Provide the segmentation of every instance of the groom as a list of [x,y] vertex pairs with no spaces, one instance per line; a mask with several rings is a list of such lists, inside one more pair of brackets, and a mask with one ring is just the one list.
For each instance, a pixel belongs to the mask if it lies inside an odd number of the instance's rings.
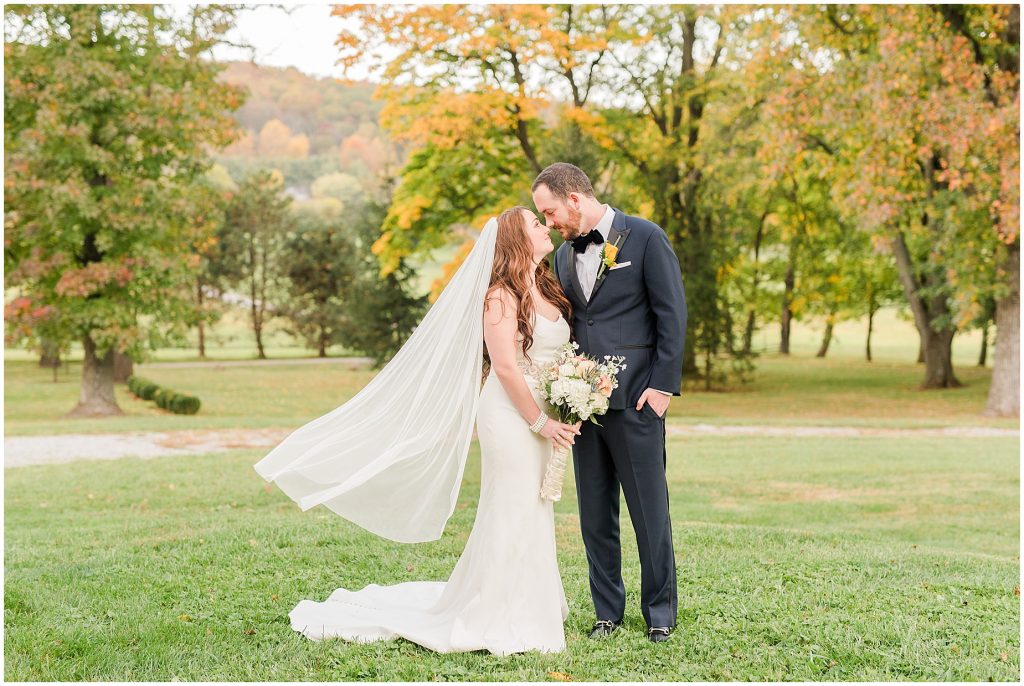
[[623,620],[626,593],[621,574],[619,507],[621,486],[636,535],[641,565],[641,603],[650,641],[665,641],[676,624],[677,608],[676,575],[666,478],[665,415],[672,395],[679,395],[687,313],[679,263],[664,231],[651,221],[627,215],[596,200],[588,175],[572,164],[556,163],[543,170],[532,185],[533,201],[549,227],[556,229],[565,240],[554,255],[554,270],[573,308],[573,332],[581,350],[600,360],[606,355],[626,357],[626,368],[619,373],[619,385],[611,394],[608,412],[600,418],[603,427],[585,422],[572,448],[582,533],[588,560],[591,591],[597,617],[591,639],[615,632]]

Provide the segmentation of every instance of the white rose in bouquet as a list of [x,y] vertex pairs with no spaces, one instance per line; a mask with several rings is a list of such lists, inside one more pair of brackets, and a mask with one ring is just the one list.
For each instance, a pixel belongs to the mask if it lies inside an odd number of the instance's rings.
[[[540,368],[538,381],[542,395],[557,411],[561,422],[571,424],[588,420],[597,424],[596,415],[607,413],[611,391],[618,386],[617,373],[626,367],[623,356],[605,356],[602,364],[584,355],[576,355],[577,343],[568,343],[561,348],[552,363]],[[542,486],[541,497],[555,502],[560,499],[568,450],[559,448],[555,450],[549,462]]]

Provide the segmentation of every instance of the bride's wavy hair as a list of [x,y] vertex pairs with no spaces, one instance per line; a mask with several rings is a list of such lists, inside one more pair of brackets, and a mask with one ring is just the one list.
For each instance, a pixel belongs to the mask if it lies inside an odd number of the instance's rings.
[[[531,315],[536,308],[528,283],[528,276],[532,268],[533,258],[532,244],[527,234],[522,212],[531,210],[523,206],[515,206],[499,214],[493,265],[485,301],[499,288],[504,288],[511,293],[517,302],[518,331],[522,338],[523,355],[529,360],[528,349],[533,345],[533,327],[531,323]],[[546,300],[556,305],[567,322],[571,325],[572,317],[571,304],[564,294],[551,269],[547,259],[542,259],[534,271],[535,284]],[[484,342],[483,353],[484,360],[483,375],[485,379],[490,369],[490,358]]]

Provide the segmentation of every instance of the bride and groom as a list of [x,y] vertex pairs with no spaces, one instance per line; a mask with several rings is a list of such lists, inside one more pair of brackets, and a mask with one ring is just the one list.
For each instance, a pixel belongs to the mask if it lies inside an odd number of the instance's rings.
[[[619,508],[621,488],[635,530],[641,565],[641,607],[651,641],[666,641],[677,622],[676,571],[667,491],[664,417],[671,395],[679,395],[687,310],[678,261],[661,227],[598,202],[586,173],[569,163],[546,167],[533,183],[533,201],[545,224],[527,207],[515,207],[488,221],[468,256],[406,343],[365,388],[345,404],[297,429],[254,467],[263,478],[275,483],[305,511],[319,504],[379,535],[402,543],[437,540],[454,509],[475,423],[481,456],[481,487],[475,521],[463,552],[448,580],[368,585],[357,591],[336,588],[324,602],[302,600],[289,614],[292,628],[313,640],[336,637],[361,642],[401,637],[438,652],[486,650],[499,656],[526,651],[559,652],[565,648],[564,622],[569,613],[556,558],[553,504],[538,495],[553,446],[572,446],[580,521],[596,618],[591,638],[612,634],[623,621],[626,594],[621,574]],[[600,424],[561,424],[541,395],[530,366],[554,359],[557,349],[571,339],[593,357],[624,355],[626,363]],[[565,239],[549,265],[551,227]]]

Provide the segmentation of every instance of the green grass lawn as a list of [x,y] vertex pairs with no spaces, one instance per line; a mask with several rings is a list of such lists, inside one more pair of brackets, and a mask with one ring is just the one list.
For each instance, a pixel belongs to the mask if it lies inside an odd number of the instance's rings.
[[624,517],[624,575],[629,593],[625,630],[603,643],[585,638],[593,617],[572,483],[556,509],[559,561],[571,610],[565,654],[495,657],[485,653],[438,655],[401,640],[366,645],[308,641],[291,629],[286,615],[301,598],[324,599],[334,588],[448,577],[469,534],[479,490],[478,457],[474,446],[457,509],[440,541],[408,546],[376,538],[321,507],[305,512],[251,469],[262,451],[239,451],[213,456],[91,462],[9,469],[5,473],[5,680],[510,680],[545,681],[564,674],[576,680],[1019,680],[1019,441],[1015,438],[676,438],[669,442],[669,474],[679,585],[679,630],[668,644],[648,644],[639,605],[639,566],[631,527]]
[[[916,363],[917,337],[911,325],[887,309],[879,315],[874,346],[877,358],[870,363],[863,360],[863,322],[844,322],[837,327],[833,348],[827,358],[814,358],[820,332],[814,325],[796,324],[792,354],[788,357],[770,353],[758,358],[751,383],[735,382],[717,392],[703,392],[697,383],[687,384],[683,397],[671,401],[669,421],[685,423],[711,423],[920,427],[967,425],[1016,428],[1019,420],[982,418],[992,369],[976,366],[978,331],[955,338],[954,357],[963,388],[933,391],[918,391],[924,367]],[[203,407],[196,416],[173,415],[131,396],[123,385],[115,390],[125,416],[105,419],[62,419],[78,400],[81,374],[81,354],[73,354],[68,366],[60,370],[54,383],[52,370],[38,368],[35,357],[23,350],[5,351],[5,431],[6,435],[213,428],[296,427],[348,400],[374,376],[371,370],[349,370],[345,365],[216,367],[215,363],[193,368],[162,368],[136,364],[136,373],[179,391],[199,396]],[[211,338],[210,356],[215,360],[253,358],[253,350],[244,319],[237,311],[218,326],[222,333]],[[275,326],[270,326],[268,355],[274,358],[313,356]],[[194,350],[162,349],[155,354],[154,361],[194,359]],[[777,344],[777,333],[770,327],[760,333],[754,347]],[[331,349],[332,356],[344,354],[344,349]]]
[[[308,641],[291,630],[286,614],[302,598],[322,600],[335,588],[448,577],[470,532],[479,488],[478,458],[474,446],[457,510],[440,541],[406,546],[375,537],[320,507],[305,513],[251,469],[266,451],[240,451],[196,457],[72,463],[5,470],[5,679],[10,680],[543,680],[571,678],[577,680],[1017,680],[1019,676],[1019,438],[762,438],[734,437],[673,438],[669,444],[669,476],[679,576],[680,629],[669,644],[654,646],[644,639],[635,540],[624,520],[624,575],[630,592],[625,631],[599,644],[586,639],[593,617],[572,483],[557,508],[560,565],[570,605],[566,654],[496,657],[483,653],[437,656],[403,640],[369,645]],[[956,338],[953,356],[965,388],[921,392],[914,330],[889,313],[880,318],[875,363],[863,362],[861,324],[843,323],[828,359],[813,358],[820,330],[798,324],[791,357],[762,356],[753,381],[708,394],[689,388],[670,405],[670,422],[915,427],[962,425],[1019,428],[1018,420],[981,418],[992,368],[976,368],[977,334]],[[375,374],[343,365],[160,368],[138,365],[137,374],[203,399],[196,416],[170,415],[116,387],[124,417],[68,421],[61,416],[77,402],[81,365],[77,360],[56,381],[24,351],[5,351],[5,435],[179,429],[296,427],[352,398]],[[242,319],[235,316],[212,340],[210,356],[222,360],[254,356]],[[310,355],[272,327],[267,352],[273,357]],[[190,350],[160,350],[158,361],[195,357]],[[778,344],[770,330],[759,335],[757,346]]]
[[[343,364],[318,365],[163,368],[138,365],[137,374],[179,391],[199,396],[203,406],[197,415],[174,415],[132,396],[122,384],[116,387],[117,400],[125,415],[102,419],[65,419],[60,416],[74,406],[79,395],[80,363],[72,363],[71,372],[52,381],[52,372],[27,361],[7,361],[5,369],[5,431],[7,435],[211,428],[296,427],[334,408],[356,394],[375,374],[368,370],[351,370]],[[707,393],[688,388],[670,403],[669,420],[681,423],[724,423],[788,425],[850,425],[908,427],[967,425],[1018,428],[1017,420],[981,417],[987,395],[991,369],[968,367],[959,371],[964,388],[926,391],[917,390],[921,368],[912,362],[872,362],[776,356],[761,358],[753,383],[732,385],[727,391]]]
[[[247,309],[234,307],[227,310],[220,321],[206,330],[207,360],[256,359],[257,351]],[[876,361],[907,362],[916,360],[919,337],[912,323],[904,318],[893,308],[885,308],[876,315],[872,343],[873,356]],[[863,360],[867,323],[866,319],[839,322],[836,326],[828,355],[831,359]],[[263,334],[264,347],[269,358],[311,357],[317,354],[286,331],[284,320],[272,318],[266,322]],[[818,349],[825,323],[817,321],[794,321],[791,335],[791,352],[797,357],[813,357]],[[962,368],[976,365],[981,342],[981,331],[974,330],[958,334],[953,341],[953,358],[955,366]],[[191,330],[188,337],[191,346],[184,348],[161,348],[151,353],[154,361],[198,360],[196,330]],[[760,351],[777,351],[779,344],[779,326],[770,322],[758,331],[753,340],[753,349]],[[39,359],[36,354],[26,350],[5,348],[5,361],[33,361]],[[337,344],[327,349],[328,356],[359,355]],[[68,359],[81,361],[82,347],[76,342]],[[991,368],[993,350],[990,346],[988,364]],[[428,290],[432,277],[425,281],[423,288]]]

